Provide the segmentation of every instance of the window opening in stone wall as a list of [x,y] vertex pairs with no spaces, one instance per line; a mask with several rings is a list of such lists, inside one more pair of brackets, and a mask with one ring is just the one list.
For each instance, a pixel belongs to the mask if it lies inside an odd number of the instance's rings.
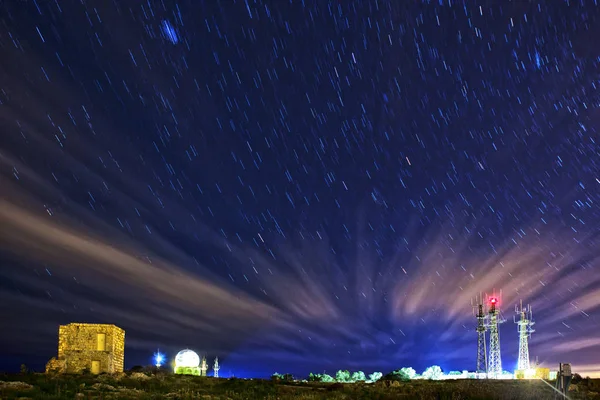
[[106,349],[106,337],[104,333],[99,333],[101,334],[97,334],[97,350],[100,351],[105,351]]

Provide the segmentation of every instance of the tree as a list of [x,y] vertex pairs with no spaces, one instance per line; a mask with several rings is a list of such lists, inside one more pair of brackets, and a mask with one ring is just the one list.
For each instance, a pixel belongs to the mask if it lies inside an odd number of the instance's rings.
[[322,380],[322,376],[321,374],[317,374],[309,373],[308,381],[311,382],[321,382]]
[[338,371],[337,371],[335,380],[338,382],[349,382],[351,381],[351,377],[349,371],[347,370],[340,370]]
[[413,368],[409,367],[404,367],[400,369],[400,374],[404,379],[401,380],[411,380],[415,378],[417,374],[416,375],[416,371]]
[[386,380],[402,381],[407,382],[416,377],[416,372],[413,368],[409,367],[404,367],[398,370],[395,370],[387,374],[385,377]]
[[443,373],[440,367],[436,365],[429,367],[424,371],[422,375],[424,379],[434,380],[438,380],[442,378],[443,374]]
[[351,377],[351,381],[354,382],[362,381],[366,381],[366,377],[364,373],[365,372],[360,371],[352,373]]
[[329,383],[335,382],[335,379],[331,376],[327,374],[324,374],[321,376],[322,382]]
[[283,380],[283,375],[278,373],[274,373],[271,377],[271,380],[278,381]]
[[372,383],[377,381],[382,378],[383,374],[380,372],[375,372],[369,375],[369,377],[368,382],[371,382]]
[[293,375],[288,373],[287,373],[283,375],[282,379],[287,382],[290,382],[294,380]]

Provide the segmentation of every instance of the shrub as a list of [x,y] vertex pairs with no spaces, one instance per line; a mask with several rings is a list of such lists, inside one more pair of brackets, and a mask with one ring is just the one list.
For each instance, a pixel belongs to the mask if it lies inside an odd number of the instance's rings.
[[383,375],[381,372],[375,372],[371,374],[370,373],[368,381],[371,382],[375,382],[381,379]]
[[322,376],[321,374],[317,374],[309,373],[308,381],[311,382],[321,382],[322,380]]
[[438,380],[442,378],[443,374],[443,373],[440,367],[436,365],[429,367],[424,371],[422,375],[424,379],[434,380]]
[[274,373],[271,377],[271,380],[275,381],[279,381],[282,380],[283,376],[283,375],[278,373]]
[[350,378],[352,382],[365,381],[366,381],[366,377],[364,373],[365,372],[360,371],[352,373],[351,378]]
[[137,365],[130,368],[128,372],[132,373],[133,372],[143,372],[144,368],[144,367],[140,365]]
[[276,381],[284,381],[289,382],[294,380],[292,374],[286,373],[288,374],[283,374],[275,373],[271,376],[271,380]]
[[413,368],[409,367],[403,367],[403,368],[391,372],[386,375],[385,378],[386,380],[399,381],[407,382],[408,381],[415,378],[416,374],[416,372]]
[[351,382],[351,378],[350,373],[348,370],[341,370],[337,371],[335,379],[338,382],[343,382],[341,383]]

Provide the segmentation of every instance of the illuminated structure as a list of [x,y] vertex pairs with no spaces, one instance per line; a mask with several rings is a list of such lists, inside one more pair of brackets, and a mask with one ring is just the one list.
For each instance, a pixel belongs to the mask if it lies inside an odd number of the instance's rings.
[[217,378],[219,377],[219,373],[220,365],[219,367],[218,357],[216,357],[214,361],[213,368],[214,373],[213,374],[214,377]]
[[530,370],[530,365],[528,343],[528,339],[534,331],[532,327],[533,323],[532,316],[531,307],[523,308],[522,300],[519,306],[515,306],[515,311],[519,316],[519,320],[513,321],[518,325],[519,339],[519,353],[518,357],[517,370],[522,371],[526,371]]
[[206,376],[207,371],[208,367],[207,362],[205,357],[203,356],[201,361],[200,368],[200,376]]
[[174,372],[175,374],[194,375],[201,376],[201,371],[199,367],[200,359],[198,355],[194,351],[187,349],[181,351],[176,355]]
[[486,317],[484,309],[484,304],[482,304],[482,296],[480,295],[477,299],[476,311],[475,315],[477,319],[477,327],[478,339],[477,350],[476,373],[479,375],[485,374],[487,378],[487,362],[486,339]]
[[125,331],[117,326],[110,324],[71,323],[59,326],[58,339],[58,356],[50,360],[46,366],[46,373],[82,373],[86,371],[94,374],[123,372]]
[[164,355],[159,352],[161,351],[156,351],[158,352],[154,354],[154,358],[155,366],[159,369],[162,365],[164,361]]
[[501,315],[499,307],[499,299],[495,296],[489,297],[489,303],[490,307],[489,314],[490,344],[488,363],[488,378],[497,379],[501,378],[503,376],[501,356],[499,336],[499,324],[505,322]]

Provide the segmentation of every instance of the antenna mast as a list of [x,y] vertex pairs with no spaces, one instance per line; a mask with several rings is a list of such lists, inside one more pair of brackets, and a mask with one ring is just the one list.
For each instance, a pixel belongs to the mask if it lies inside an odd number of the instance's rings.
[[206,373],[208,368],[205,355],[204,357],[203,355],[200,366],[201,376],[206,376]]
[[219,367],[218,357],[216,357],[214,361],[213,370],[214,371],[213,376],[214,378],[218,378],[219,377],[219,373],[220,365]]
[[505,322],[500,312],[499,305],[499,298],[494,295],[488,298],[489,307],[489,319],[490,341],[488,372],[488,377],[490,378],[497,379],[501,377],[502,373],[502,367],[499,336],[499,324]]
[[520,302],[520,306],[515,306],[515,311],[518,316],[519,314],[519,320],[513,321],[518,325],[519,339],[519,350],[517,370],[525,371],[530,369],[530,364],[528,344],[528,339],[535,330],[531,327],[534,325],[531,308],[528,304],[527,308],[523,308],[522,299]]
[[482,294],[480,294],[476,299],[476,305],[472,304],[475,316],[477,319],[477,326],[476,330],[478,335],[477,350],[476,373],[479,374],[486,374],[486,378],[488,372],[486,344],[486,333],[487,329],[486,322],[487,317]]

